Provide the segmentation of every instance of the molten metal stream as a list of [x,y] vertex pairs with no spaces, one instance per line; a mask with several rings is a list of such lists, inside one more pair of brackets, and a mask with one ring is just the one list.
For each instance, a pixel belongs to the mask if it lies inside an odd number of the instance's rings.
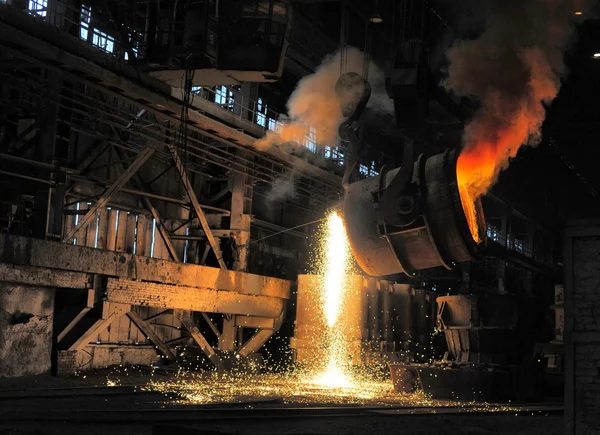
[[475,202],[482,194],[481,187],[481,182],[482,172],[487,175],[489,168],[478,168],[472,167],[473,160],[463,151],[459,156],[457,163],[457,182],[461,203],[471,235],[474,241],[479,244],[482,240]]
[[320,243],[320,262],[319,267],[321,304],[326,327],[323,339],[325,347],[324,359],[326,363],[314,380],[317,384],[335,388],[352,386],[351,362],[345,357],[348,347],[342,316],[343,308],[347,301],[349,280],[347,279],[352,273],[351,251],[342,217],[333,211],[327,218]]

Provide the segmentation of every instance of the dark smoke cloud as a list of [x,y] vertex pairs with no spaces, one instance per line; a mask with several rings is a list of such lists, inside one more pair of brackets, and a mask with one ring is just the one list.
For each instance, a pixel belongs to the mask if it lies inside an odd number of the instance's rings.
[[450,64],[444,86],[458,96],[475,97],[480,103],[480,107],[466,127],[464,134],[464,150],[459,161],[465,182],[474,196],[478,196],[486,192],[496,180],[500,171],[505,168],[523,144],[536,145],[541,139],[540,131],[545,115],[545,108],[556,96],[566,71],[563,59],[565,50],[574,30],[573,22],[577,10],[588,12],[583,1],[555,0],[499,0],[486,3],[487,13],[485,31],[476,39],[458,41],[447,53]]

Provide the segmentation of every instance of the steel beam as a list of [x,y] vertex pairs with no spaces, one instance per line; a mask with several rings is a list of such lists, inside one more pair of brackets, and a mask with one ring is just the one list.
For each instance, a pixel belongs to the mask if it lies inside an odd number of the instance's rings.
[[170,308],[214,313],[248,315],[263,317],[277,317],[285,304],[285,300],[280,298],[257,295],[250,295],[235,291],[223,291],[205,287],[192,287],[177,285],[162,284],[155,282],[145,282],[130,279],[109,277],[106,286],[106,300],[115,303],[145,306],[165,309]]
[[130,319],[142,332],[156,347],[162,354],[172,361],[176,361],[176,356],[171,350],[158,336],[150,326],[147,322],[142,319],[137,312],[131,311],[126,314]]
[[248,328],[265,329],[274,329],[275,325],[275,319],[271,318],[258,317],[252,316],[236,316],[236,326]]
[[156,222],[156,227],[159,231],[159,233],[172,260],[179,262],[180,260],[176,250],[169,235],[169,233],[164,224],[162,220],[158,211],[147,197],[141,197],[145,207],[149,210]]
[[[179,257],[166,228],[158,211],[149,198],[145,196],[141,196],[145,209],[149,210],[155,220],[158,231],[172,260],[178,262],[180,261]],[[137,172],[134,176],[132,181],[135,187],[140,190],[150,190],[148,186],[145,186],[141,178]],[[143,110],[136,115],[136,120],[141,118],[140,117],[147,112]],[[118,149],[117,153],[121,159],[124,154],[123,150]],[[127,126],[130,127],[131,123]]]
[[201,259],[199,263],[201,265],[205,265],[206,263],[207,258],[210,251],[210,246],[208,245],[206,245]]
[[77,225],[63,238],[63,242],[66,243],[70,241],[81,229],[86,227],[95,217],[99,209],[106,206],[113,194],[126,184],[139,168],[151,157],[155,150],[152,148],[147,148],[139,154],[137,158],[119,177],[90,208]]
[[8,143],[6,148],[9,152],[14,148],[18,148],[26,139],[27,136],[31,133],[37,132],[39,129],[37,122],[34,122],[25,129]]
[[91,281],[91,275],[86,273],[25,265],[17,265],[8,260],[5,262],[0,262],[0,282],[11,282],[26,285],[82,289],[87,287]]
[[[6,24],[0,25],[0,40],[5,40],[8,47],[16,41],[28,47],[34,58],[44,62],[59,60],[63,64],[68,65],[74,76],[81,78],[83,74],[94,77],[96,84],[91,86],[102,87],[109,90],[115,89],[115,94],[145,106],[149,111],[161,113],[163,117],[178,122],[176,114],[180,112],[180,101],[170,97],[169,92],[162,93],[150,90],[152,87],[159,88],[165,85],[140,73],[132,68],[125,68],[125,78],[99,66],[103,64],[108,65],[109,56],[101,56],[98,51],[77,44],[77,53],[83,53],[81,48],[85,48],[85,55],[94,56],[95,63],[75,56],[65,47],[60,48],[56,46],[69,42],[53,31],[53,44],[35,38],[43,31],[44,23],[36,23],[31,18],[18,16],[19,20],[15,20],[7,14],[6,21],[11,23],[10,29]],[[219,141],[226,141],[232,146],[240,149],[253,147],[255,139],[195,111],[190,111],[191,129]],[[340,178],[301,159],[284,152],[275,147],[265,151],[279,161],[298,168],[303,172],[328,184],[335,190],[339,189]],[[137,81],[152,82],[152,86],[146,86],[130,81],[134,76]],[[26,28],[37,36],[32,36],[17,29],[13,26]],[[5,7],[0,2],[0,8],[4,15]],[[209,133],[211,130],[218,131],[217,135]],[[23,52],[15,52],[22,57]],[[235,143],[228,139],[235,138]]]
[[174,316],[179,319],[202,350],[212,363],[219,369],[223,369],[223,364],[219,357],[216,354],[214,350],[199,330],[193,319],[191,311],[183,310],[174,310]]
[[239,348],[238,352],[240,356],[245,357],[255,352],[263,346],[269,338],[279,330],[283,322],[285,314],[285,309],[283,309],[278,317],[275,321],[273,327],[269,329],[259,329],[244,345]]
[[73,351],[74,350],[78,351],[84,348],[90,341],[92,337],[105,329],[117,319],[130,310],[130,306],[122,304],[115,304],[108,302],[104,302],[103,308],[102,317],[94,322],[94,324],[83,333],[67,350]]
[[228,185],[227,187],[223,189],[219,192],[213,196],[207,201],[209,205],[213,205],[224,197],[231,192],[231,191]]
[[236,345],[236,336],[237,331],[235,319],[236,316],[232,314],[225,314],[223,320],[223,326],[221,335],[219,335],[218,346],[221,351],[230,352],[234,352]]
[[195,193],[192,185],[184,165],[178,153],[177,147],[172,144],[168,143],[167,146],[172,156],[189,199],[198,218],[210,245],[217,258],[219,265],[222,269],[226,270],[227,268],[222,258],[219,246],[212,233],[203,211]]
[[206,313],[202,312],[201,314],[205,321],[206,321],[210,328],[216,336],[218,338],[220,335],[220,333],[218,329],[215,324],[214,324],[210,318]]
[[[184,264],[162,259],[144,257],[125,253],[84,247],[14,235],[0,234],[0,262],[12,265],[23,265],[39,268],[49,268],[54,270],[80,272],[134,279],[143,292],[156,285],[154,283],[171,284],[182,287],[181,292],[187,289],[194,295],[203,289],[212,289],[222,295],[231,295],[234,301],[237,295],[245,295],[254,297],[263,296],[268,300],[290,299],[292,282],[286,280],[235,271],[225,271],[217,268],[191,264]],[[264,316],[267,317],[277,317],[279,311]],[[242,315],[262,315],[241,311]],[[196,311],[212,312],[210,310],[196,309]]]
[[91,309],[91,307],[83,307],[79,312],[63,330],[58,334],[57,339],[57,343],[60,343],[64,338],[79,322]]

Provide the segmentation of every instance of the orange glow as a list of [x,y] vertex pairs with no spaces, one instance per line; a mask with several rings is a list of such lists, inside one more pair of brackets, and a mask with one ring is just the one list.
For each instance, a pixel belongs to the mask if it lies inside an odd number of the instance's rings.
[[477,243],[481,243],[481,237],[479,229],[478,218],[476,209],[475,202],[464,185],[459,184],[459,190],[460,198],[463,209],[472,238]]
[[545,116],[545,109],[543,103],[549,103],[558,93],[558,83],[550,65],[544,58],[539,50],[531,49],[520,55],[527,66],[529,82],[519,99],[497,92],[489,93],[481,110],[466,127],[464,138],[465,145],[457,161],[457,181],[464,208],[474,240],[478,241],[479,235],[475,236],[477,225],[473,202],[486,193],[496,182],[501,171],[508,167],[510,160],[516,156],[520,147],[527,144],[534,145],[539,142],[541,126]]
[[574,15],[580,15],[584,14],[580,11],[578,11],[574,13],[576,14]]

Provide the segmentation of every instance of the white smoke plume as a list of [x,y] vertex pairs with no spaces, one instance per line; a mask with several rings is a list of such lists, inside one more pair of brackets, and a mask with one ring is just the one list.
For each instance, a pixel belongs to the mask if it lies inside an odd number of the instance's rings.
[[267,194],[267,201],[272,202],[297,199],[298,195],[295,183],[297,176],[296,170],[292,170],[279,176],[273,183]]
[[[259,148],[268,148],[272,146],[293,143],[303,143],[311,127],[315,130],[318,145],[335,144],[338,134],[339,127],[344,120],[340,107],[340,101],[335,91],[335,85],[340,76],[340,65],[341,57],[339,51],[325,58],[314,74],[308,75],[301,80],[287,102],[288,116],[281,120],[282,126],[279,132],[271,131],[267,132],[266,136],[254,143]],[[367,108],[375,112],[393,114],[393,103],[385,93],[385,77],[383,72],[374,62],[369,61],[368,78],[372,90],[370,99]],[[345,72],[355,72],[362,75],[364,58],[364,53],[353,47],[348,47],[344,53]]]

